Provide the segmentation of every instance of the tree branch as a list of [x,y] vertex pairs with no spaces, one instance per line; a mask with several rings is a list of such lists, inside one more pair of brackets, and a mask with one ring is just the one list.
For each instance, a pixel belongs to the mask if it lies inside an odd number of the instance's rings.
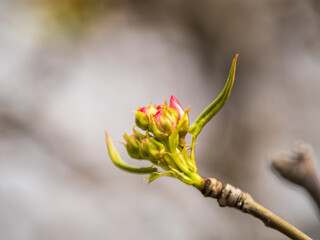
[[224,184],[216,179],[214,178],[206,178],[202,189],[200,189],[202,193],[205,197],[209,197],[216,198],[218,202],[221,207],[226,207],[226,206],[235,208],[245,213],[247,213],[259,219],[264,223],[266,227],[272,228],[284,234],[290,238],[296,240],[310,240],[311,238],[306,235],[302,232],[279,217],[268,210],[253,200],[253,199],[250,195],[235,187],[229,184]]

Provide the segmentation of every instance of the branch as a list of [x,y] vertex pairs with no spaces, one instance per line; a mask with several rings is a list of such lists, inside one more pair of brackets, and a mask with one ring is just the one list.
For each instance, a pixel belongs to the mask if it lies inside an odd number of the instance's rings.
[[295,184],[300,186],[304,188],[311,196],[314,200],[320,211],[320,183],[319,178],[316,173],[314,164],[315,160],[313,155],[311,145],[304,143],[297,143],[294,150],[294,154],[289,154],[281,153],[275,156],[272,161],[272,165],[273,169],[277,172],[284,178]]
[[221,207],[226,207],[226,206],[235,208],[245,213],[247,213],[259,219],[264,223],[266,227],[272,228],[284,234],[290,238],[296,240],[306,240],[311,238],[306,235],[302,232],[279,217],[268,210],[253,200],[251,196],[239,189],[229,184],[224,184],[214,178],[206,178],[201,190],[202,194],[206,197],[216,198],[218,202]]

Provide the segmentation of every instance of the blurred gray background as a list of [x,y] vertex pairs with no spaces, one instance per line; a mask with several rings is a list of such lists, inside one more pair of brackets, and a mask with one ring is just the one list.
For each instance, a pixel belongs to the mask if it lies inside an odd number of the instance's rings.
[[174,179],[163,177],[150,184],[141,181],[144,176],[128,174],[117,169],[110,160],[105,145],[104,129],[109,131],[122,157],[133,165],[120,142],[124,131],[130,133],[134,122],[133,110],[150,102],[160,104],[173,93],[184,107],[191,106],[190,117],[192,122],[223,88],[234,54],[239,53],[235,85],[229,100],[223,109],[205,128],[198,138],[196,157],[199,173],[203,176],[215,177],[249,192],[259,202],[314,238],[320,238],[318,211],[303,190],[279,179],[269,168],[270,155],[281,150],[290,150],[292,142],[297,139],[304,139],[313,145],[316,156],[320,156],[320,78],[320,1],[276,0],[210,0],[201,1],[143,0],[0,0],[0,228],[0,239],[48,239],[96,239],[271,239],[287,239],[279,233],[267,228],[258,220],[232,209],[220,208],[215,200],[205,198],[196,190]]

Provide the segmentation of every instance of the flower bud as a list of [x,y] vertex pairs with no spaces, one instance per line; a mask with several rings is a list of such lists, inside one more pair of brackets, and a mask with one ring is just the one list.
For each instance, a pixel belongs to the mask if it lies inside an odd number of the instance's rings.
[[178,121],[183,121],[183,123],[180,127],[179,134],[180,141],[185,142],[183,141],[189,129],[189,121],[188,112],[190,109],[191,108],[186,109],[186,111],[183,109],[176,97],[172,95],[170,99],[170,108],[174,110],[178,113]]
[[170,99],[170,108],[175,110],[176,112],[177,110],[178,116],[178,120],[180,120],[184,114],[184,110],[177,99],[176,98],[176,97],[172,95]]
[[165,146],[161,143],[152,137],[148,137],[146,138],[141,140],[141,155],[145,155],[147,159],[149,159],[153,161],[156,161],[164,158]]
[[137,159],[142,159],[141,155],[140,154],[140,143],[137,136],[134,134],[130,135],[130,136],[125,133],[123,136],[126,142],[125,144],[124,144],[128,153],[130,157]]
[[135,121],[136,125],[143,130],[148,130],[149,126],[149,122],[152,115],[154,115],[157,111],[158,110],[154,107],[150,105],[147,107],[145,107],[139,108],[137,112],[135,112],[136,116]]
[[161,105],[157,105],[156,108],[158,110],[162,109],[164,105],[160,104]]
[[152,116],[152,121],[150,125],[150,130],[154,135],[157,139],[161,140],[165,138],[171,134],[173,132],[177,125],[177,117],[178,117],[174,110],[170,109],[162,108],[162,109]]
[[149,120],[147,107],[142,107],[144,108],[140,108],[135,114],[136,114],[135,122],[138,127],[144,130],[148,129]]

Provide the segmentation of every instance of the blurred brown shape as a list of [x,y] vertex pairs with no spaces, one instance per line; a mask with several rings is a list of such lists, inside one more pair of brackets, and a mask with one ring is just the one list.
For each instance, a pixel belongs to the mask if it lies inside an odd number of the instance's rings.
[[73,36],[77,37],[80,35],[84,34],[98,21],[104,16],[105,16],[110,6],[110,0],[33,0],[29,2],[32,8],[37,10],[43,19],[42,21],[45,28],[48,32],[53,31],[57,34],[63,34],[69,37]]
[[314,162],[314,158],[312,153],[312,149],[310,145],[305,143],[297,143],[294,150],[293,154],[282,153],[274,157],[272,161],[272,165],[273,169],[277,172],[284,178],[295,184],[300,186],[307,190],[307,192],[312,196],[320,211],[320,183],[319,179],[315,170]]

